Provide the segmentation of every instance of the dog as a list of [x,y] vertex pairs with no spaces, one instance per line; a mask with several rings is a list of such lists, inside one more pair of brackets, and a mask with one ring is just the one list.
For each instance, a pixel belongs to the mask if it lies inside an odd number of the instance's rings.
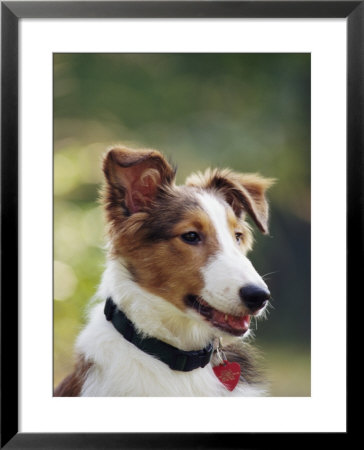
[[117,145],[108,151],[103,160],[105,183],[101,196],[108,228],[108,253],[106,267],[96,296],[99,301],[90,310],[88,323],[78,337],[76,344],[77,361],[73,373],[63,380],[55,390],[54,396],[256,396],[265,394],[265,384],[260,372],[256,368],[256,358],[245,338],[250,335],[250,318],[264,315],[271,297],[267,286],[246,255],[253,245],[252,231],[245,219],[248,214],[262,234],[268,233],[268,205],[265,194],[274,181],[257,174],[240,174],[227,169],[210,169],[190,175],[182,187],[175,184],[176,170],[159,151],[147,149],[136,150]]

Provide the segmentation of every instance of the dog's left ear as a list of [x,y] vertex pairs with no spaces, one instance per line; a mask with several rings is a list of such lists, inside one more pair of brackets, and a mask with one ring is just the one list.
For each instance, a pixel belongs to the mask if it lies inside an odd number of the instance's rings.
[[143,210],[151,204],[155,198],[160,187],[171,184],[175,176],[175,171],[168,163],[159,151],[146,149],[135,150],[124,147],[114,147],[106,154],[103,164],[103,169],[107,183],[108,188],[107,203],[112,206],[118,204],[124,207],[125,212],[129,215]]
[[222,194],[225,199],[233,209],[236,215],[239,216],[245,211],[250,215],[260,230],[265,234],[268,232],[268,217],[269,209],[265,194],[266,190],[274,183],[275,179],[265,178],[258,174],[241,174],[225,169],[221,170],[217,169],[213,170],[209,169],[204,173],[199,172],[188,177],[186,181],[186,185],[199,187],[216,191]]

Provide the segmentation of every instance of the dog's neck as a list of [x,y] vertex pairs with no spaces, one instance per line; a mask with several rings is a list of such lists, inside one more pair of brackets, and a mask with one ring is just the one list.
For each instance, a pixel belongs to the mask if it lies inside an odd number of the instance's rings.
[[105,299],[111,297],[119,309],[123,311],[133,323],[138,332],[154,337],[161,340],[182,350],[197,350],[206,346],[215,336],[210,326],[187,315],[172,304],[161,298],[150,293],[141,287],[133,280],[122,259],[109,259],[99,288],[98,295],[99,299]]

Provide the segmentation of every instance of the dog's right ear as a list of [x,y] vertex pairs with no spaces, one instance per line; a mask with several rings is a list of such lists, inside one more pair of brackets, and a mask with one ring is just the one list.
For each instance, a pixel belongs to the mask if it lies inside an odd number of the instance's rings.
[[138,150],[134,150],[124,147],[115,147],[107,152],[103,162],[103,169],[106,180],[106,188],[105,197],[107,209],[115,206],[122,207],[125,215],[130,215],[143,210],[151,204],[155,197],[159,188],[164,185],[169,185],[173,182],[175,175],[175,171],[158,151],[146,149]]
[[207,189],[212,189],[220,193],[230,205],[239,218],[245,211],[249,214],[261,231],[266,234],[268,231],[268,204],[265,195],[266,190],[273,184],[275,180],[263,177],[258,174],[246,174],[236,173],[228,169],[213,169],[215,170],[208,169],[203,173],[199,172],[189,176],[186,181],[186,185],[190,186],[201,187]]

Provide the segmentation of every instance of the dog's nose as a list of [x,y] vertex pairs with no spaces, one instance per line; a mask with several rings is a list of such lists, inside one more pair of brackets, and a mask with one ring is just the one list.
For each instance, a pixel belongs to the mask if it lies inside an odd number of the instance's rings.
[[266,302],[270,299],[270,292],[266,288],[262,288],[258,286],[251,284],[252,285],[247,285],[243,287],[239,290],[239,294],[241,299],[249,309],[253,312],[257,311],[263,307]]

